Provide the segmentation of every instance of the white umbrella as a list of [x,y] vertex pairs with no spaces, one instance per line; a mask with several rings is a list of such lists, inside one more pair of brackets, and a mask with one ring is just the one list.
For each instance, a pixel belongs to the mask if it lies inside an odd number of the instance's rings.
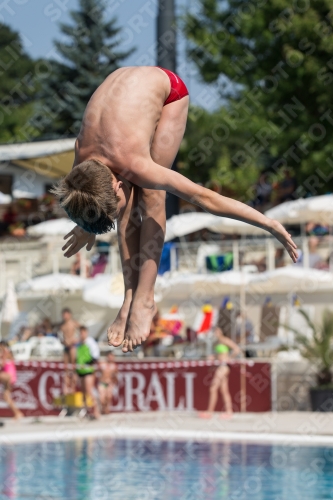
[[165,299],[169,298],[175,300],[186,300],[190,298],[197,299],[204,298],[202,299],[211,298],[225,294],[236,294],[240,293],[241,289],[251,281],[252,275],[244,272],[234,271],[226,271],[226,272],[210,274],[182,274],[174,275],[168,279],[166,278],[157,282],[156,289],[161,296]]
[[248,294],[279,294],[302,293],[310,293],[322,291],[333,291],[333,274],[329,272],[295,266],[288,266],[262,273],[258,273],[251,275],[251,279],[247,288]]
[[2,305],[1,314],[1,321],[6,323],[10,323],[14,321],[18,315],[19,311],[17,297],[15,290],[14,284],[12,280],[9,280],[7,286],[6,294]]
[[13,192],[13,198],[18,199],[23,198],[34,199],[38,198],[38,195],[30,191],[27,191],[19,189],[14,189]]
[[165,241],[169,241],[177,237],[183,236],[208,227],[212,220],[213,215],[206,213],[194,212],[182,213],[184,214],[175,215],[166,221],[166,232]]
[[[106,275],[99,274],[86,282],[83,291],[83,297],[84,301],[98,305],[102,307],[108,307],[118,309],[122,306],[124,298],[124,285],[122,272],[115,275]],[[158,286],[164,278],[158,277],[157,282],[157,286],[155,292],[155,302],[159,302],[161,299],[161,293],[159,293]]]
[[[156,285],[157,292],[165,299],[175,301],[198,300],[217,297],[227,294],[233,295],[246,293],[247,297],[261,295],[290,294],[290,293],[307,294],[322,292],[329,296],[333,291],[333,274],[326,271],[302,268],[297,266],[289,266],[262,273],[250,273],[235,271],[230,271],[213,274],[182,274],[174,275],[168,279],[164,277]],[[245,295],[243,299],[245,304]]]
[[[63,218],[55,219],[43,222],[27,228],[28,236],[64,236],[68,234],[76,225],[73,221],[68,218]],[[110,233],[106,234],[96,236],[97,240],[109,241],[110,237]],[[115,233],[117,231],[112,229],[111,233]]]
[[208,228],[208,229],[214,232],[222,233],[226,234],[245,235],[264,235],[268,236],[268,232],[263,229],[257,227],[247,223],[240,221],[224,217],[213,216],[214,220],[213,218]]
[[122,281],[122,277],[118,275],[114,276],[99,274],[85,283],[83,291],[83,300],[90,303],[96,304],[102,307],[106,307],[118,309],[122,306],[124,298],[124,287]]
[[8,204],[12,201],[12,197],[10,196],[11,195],[5,194],[0,191],[0,204]]
[[74,228],[76,224],[68,218],[59,218],[61,219],[56,219],[43,222],[27,228],[27,231],[30,236],[64,236],[68,233]]
[[[7,284],[6,294],[5,295],[0,313],[0,340],[3,334],[2,329],[3,324],[10,325],[10,329],[13,327],[14,323],[19,317],[19,311],[17,297],[15,290],[14,284],[12,280],[9,280]],[[6,333],[8,336],[8,328]]]
[[46,292],[69,291],[77,291],[82,290],[87,280],[79,276],[63,273],[55,273],[34,278],[25,282],[20,283],[18,286],[18,292],[25,292],[29,291],[36,292]]
[[270,218],[275,219],[284,224],[300,224],[310,222],[333,225],[333,195],[322,195],[319,196],[291,201],[283,203],[267,211],[265,215]]
[[223,217],[219,217],[211,214],[199,212],[189,212],[173,216],[167,220],[165,241],[168,241],[174,238],[186,235],[202,229],[206,228],[214,232],[219,232],[227,234],[249,235],[258,234],[267,234],[266,231],[246,223]]

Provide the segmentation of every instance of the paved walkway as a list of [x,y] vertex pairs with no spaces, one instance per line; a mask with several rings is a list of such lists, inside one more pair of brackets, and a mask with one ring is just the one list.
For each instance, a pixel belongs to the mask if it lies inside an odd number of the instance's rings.
[[235,441],[274,442],[284,444],[311,445],[317,444],[333,446],[333,415],[329,413],[296,412],[235,414],[231,420],[222,419],[220,414],[216,413],[211,419],[200,419],[196,413],[176,412],[151,412],[147,413],[120,413],[104,416],[98,421],[81,420],[75,417],[43,417],[38,420],[30,418],[26,418],[20,421],[14,421],[10,419],[2,419],[5,425],[0,428],[0,444],[11,444],[21,442],[48,441],[60,441],[85,438],[124,438],[188,440],[221,441],[230,440]]

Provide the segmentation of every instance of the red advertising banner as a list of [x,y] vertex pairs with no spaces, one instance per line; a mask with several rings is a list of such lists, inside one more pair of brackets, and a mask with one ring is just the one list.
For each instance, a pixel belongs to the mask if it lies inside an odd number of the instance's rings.
[[[209,394],[209,389],[217,364],[213,361],[172,361],[168,362],[118,362],[118,384],[115,388],[111,410],[117,412],[127,411],[176,410],[202,411],[207,409]],[[52,400],[61,394],[63,385],[64,367],[63,363],[37,362],[17,362],[17,381],[13,389],[12,396],[19,409],[27,416],[56,415],[60,411],[53,408]],[[246,410],[250,412],[265,412],[271,410],[271,387],[270,364],[247,361],[246,366]],[[235,362],[230,365],[229,386],[232,398],[234,411],[240,411],[241,394],[240,363]],[[9,416],[10,412],[2,398],[2,389],[0,385],[0,416]],[[220,398],[215,411],[222,411],[222,402]]]

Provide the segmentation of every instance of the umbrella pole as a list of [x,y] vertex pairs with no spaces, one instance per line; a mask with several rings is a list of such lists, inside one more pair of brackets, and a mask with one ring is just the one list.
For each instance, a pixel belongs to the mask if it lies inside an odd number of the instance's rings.
[[[244,277],[244,273],[242,270],[242,282],[240,292],[240,298],[241,320],[241,346],[245,356],[246,336],[246,318],[245,313],[246,313],[245,281]],[[242,360],[240,368],[240,393],[241,397],[240,404],[240,408],[242,413],[246,412],[246,362]]]
[[238,271],[239,271],[239,244],[237,240],[234,240],[232,246],[233,244],[233,270]]
[[53,257],[53,274],[58,274],[59,272],[59,259],[58,252],[54,250]]
[[85,247],[80,250],[80,276],[83,278],[87,278],[86,265],[86,254]]
[[4,292],[0,313],[0,340],[2,340],[2,325],[3,309],[5,297],[6,283],[6,262],[2,255],[0,255],[0,279],[1,277],[0,286],[0,293],[1,293],[3,288]]
[[332,246],[332,226],[333,225],[329,224],[329,260],[329,271],[332,272],[333,272],[333,263]]

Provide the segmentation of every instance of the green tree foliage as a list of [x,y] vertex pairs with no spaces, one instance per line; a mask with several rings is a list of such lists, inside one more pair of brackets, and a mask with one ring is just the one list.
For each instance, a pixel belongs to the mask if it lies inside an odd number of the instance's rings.
[[304,310],[300,309],[299,311],[306,321],[307,325],[312,332],[312,336],[308,337],[298,330],[285,325],[285,328],[287,328],[295,333],[295,344],[300,350],[303,357],[316,363],[318,367],[317,378],[318,386],[330,384],[332,381],[333,353],[333,315],[332,311],[324,310],[321,323],[317,325],[313,323],[308,315]]
[[183,174],[195,181],[209,187],[213,184],[220,186],[223,194],[234,196],[244,201],[248,201],[255,196],[250,187],[256,182],[258,175],[258,166],[253,162],[248,166],[246,177],[241,168],[232,168],[232,157],[242,148],[242,144],[250,139],[250,134],[245,131],[233,132],[227,124],[228,112],[224,108],[212,113],[200,108],[192,106],[189,111],[186,133],[179,152],[179,165]]
[[[33,113],[34,109],[34,102],[36,98],[37,87],[34,81],[35,69],[35,65],[33,61],[25,52],[19,35],[9,27],[0,23],[0,143],[22,141],[27,139],[26,123]],[[30,126],[28,138],[38,135],[38,130]]]
[[204,81],[221,83],[221,95],[228,98],[227,114],[222,119],[232,133],[250,133],[250,137],[231,158],[233,167],[246,171],[265,154],[265,165],[277,172],[285,165],[292,167],[302,185],[298,194],[326,192],[333,187],[333,144],[331,139],[333,130],[333,0],[294,1],[282,0],[262,0],[246,2],[238,0],[201,0],[199,13],[187,16],[185,30],[191,45],[190,56],[196,64]]
[[54,42],[60,57],[58,61],[51,61],[51,70],[43,89],[43,109],[48,117],[44,132],[53,136],[76,135],[79,130],[84,110],[92,94],[110,73],[119,68],[121,63],[132,51],[123,52],[116,49],[119,43],[121,30],[116,25],[116,19],[106,20],[104,15],[105,5],[105,0],[79,0],[79,10],[70,12],[73,25],[60,24],[61,31],[66,38],[64,42]]

